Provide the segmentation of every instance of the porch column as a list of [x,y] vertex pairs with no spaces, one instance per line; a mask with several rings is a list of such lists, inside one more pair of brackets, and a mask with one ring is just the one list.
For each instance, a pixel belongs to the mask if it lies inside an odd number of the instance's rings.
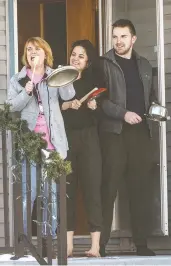
[[[161,207],[161,229],[164,235],[168,235],[168,200],[167,179],[167,168],[166,135],[166,122],[160,122],[160,176],[160,185]],[[161,105],[165,106],[165,78],[164,45],[164,26],[163,5],[163,0],[156,0],[156,11],[157,33],[157,47],[158,69],[158,75],[159,101]]]

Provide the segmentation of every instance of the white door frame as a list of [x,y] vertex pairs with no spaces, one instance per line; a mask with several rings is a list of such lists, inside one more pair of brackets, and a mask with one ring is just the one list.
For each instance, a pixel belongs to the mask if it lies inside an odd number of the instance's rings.
[[[159,136],[160,144],[160,185],[161,207],[161,229],[164,235],[168,235],[168,198],[167,177],[167,156],[166,135],[166,122],[161,122],[160,125],[160,132]],[[156,12],[157,34],[157,48],[158,70],[158,85],[159,101],[164,107],[166,103],[165,98],[165,78],[164,45],[164,25],[163,4],[163,0],[156,0]]]
[[[18,72],[18,34],[17,13],[17,0],[8,0],[7,2],[6,9],[8,29],[9,34],[8,39],[8,54],[9,74],[9,78],[11,78],[14,74]],[[13,217],[14,213],[13,212],[13,178],[11,169],[12,165],[12,141],[11,132],[8,132],[8,156],[9,172],[8,170],[9,178],[9,229],[10,235],[9,233],[10,239],[10,246],[12,247],[14,242]]]
[[98,28],[99,34],[99,55],[101,56],[106,52],[112,48],[112,8],[115,0],[98,0],[98,10],[99,26],[99,30]]

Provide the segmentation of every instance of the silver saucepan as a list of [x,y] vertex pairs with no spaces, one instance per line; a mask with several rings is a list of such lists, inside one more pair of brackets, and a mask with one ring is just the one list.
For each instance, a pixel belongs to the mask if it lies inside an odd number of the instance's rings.
[[50,75],[46,78],[47,84],[49,87],[58,87],[65,86],[75,81],[77,78],[79,74],[78,70],[75,67],[71,66],[59,66],[58,68],[52,71]]
[[144,115],[149,119],[153,120],[154,121],[158,121],[158,122],[170,120],[171,118],[168,114],[168,112],[167,108],[158,104],[153,102],[149,109],[149,113]]

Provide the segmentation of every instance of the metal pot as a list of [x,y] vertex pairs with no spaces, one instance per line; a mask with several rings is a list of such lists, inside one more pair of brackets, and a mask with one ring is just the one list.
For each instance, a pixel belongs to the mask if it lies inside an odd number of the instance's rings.
[[79,74],[78,70],[75,67],[71,66],[59,66],[58,68],[53,71],[52,72],[47,78],[47,85],[50,87],[58,87],[65,86],[75,81],[77,78]]
[[149,109],[149,113],[146,115],[148,119],[150,119],[154,121],[158,121],[158,122],[170,120],[171,118],[168,114],[168,112],[167,108],[158,104],[153,102]]

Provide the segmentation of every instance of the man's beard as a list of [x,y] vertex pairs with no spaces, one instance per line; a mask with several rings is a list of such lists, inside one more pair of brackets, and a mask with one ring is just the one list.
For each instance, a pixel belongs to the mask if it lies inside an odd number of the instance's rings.
[[115,52],[119,55],[126,55],[131,49],[131,45],[128,47],[127,48],[123,47],[121,48],[123,49],[118,49],[117,44],[114,48]]

